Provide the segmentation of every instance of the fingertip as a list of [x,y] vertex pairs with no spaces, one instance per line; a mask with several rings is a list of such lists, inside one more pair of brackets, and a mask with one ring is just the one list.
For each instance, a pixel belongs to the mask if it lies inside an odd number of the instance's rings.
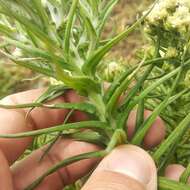
[[[145,136],[143,141],[143,145],[145,149],[151,149],[155,147],[161,143],[164,139],[166,134],[166,128],[164,123],[162,119],[158,116],[150,128]],[[137,111],[135,110],[133,111],[131,111],[127,122],[127,126],[128,138],[130,141],[134,135],[135,131],[136,119],[136,115]],[[147,119],[152,113],[152,111],[146,110],[144,112],[144,119]]]
[[156,167],[152,159],[147,152],[140,148],[136,146],[132,145],[123,145],[118,147],[114,150],[106,157],[101,161],[99,165],[95,171],[93,175],[97,173],[102,173],[100,172],[107,171],[112,172],[124,175],[124,176],[129,177],[135,180],[136,180],[144,186],[149,190],[156,190],[157,188],[157,182]]
[[[179,164],[170,164],[170,166],[169,164],[165,170],[165,173],[164,173],[167,178],[175,181],[179,181],[181,176],[185,170],[185,167]],[[190,183],[190,178],[189,176],[188,183],[189,185]]]
[[134,135],[135,129],[136,119],[136,115],[137,111],[135,110],[133,111],[131,111],[128,118],[127,123],[127,127],[126,125],[127,129],[127,136],[130,141]]
[[12,181],[10,169],[7,161],[2,151],[0,149],[0,164],[1,162],[0,171],[0,188],[4,187],[3,188],[3,189],[8,190],[13,190],[13,186]]
[[[164,139],[166,135],[166,128],[164,123],[162,119],[158,116],[145,136],[143,143],[143,144],[146,149],[150,149],[155,147],[161,143]],[[151,111],[147,110],[145,110],[145,118],[148,118],[152,113]]]
[[[37,150],[33,151],[33,153],[24,159],[18,162],[12,168],[12,173],[14,185],[17,189],[24,189],[42,175],[46,172],[52,167],[64,160],[71,157],[82,154],[86,153],[100,150],[100,148],[96,145],[84,142],[70,140],[68,139],[59,139],[54,145],[47,155],[45,156],[43,160],[39,161],[41,157],[47,149],[49,145],[45,145],[45,146]],[[37,189],[46,189],[50,190],[61,189],[67,185],[73,183],[80,178],[84,176],[96,165],[99,160],[98,158],[94,158],[90,159],[86,159],[61,168],[55,172],[47,176],[42,182]]]
[[[41,129],[54,126],[63,123],[68,112],[68,110],[64,109],[53,109],[43,108],[39,107],[41,108],[36,108],[32,110],[32,111],[28,116],[26,121],[26,115],[29,109],[15,109],[11,110],[7,109],[0,109],[0,122],[4,124],[0,128],[0,134],[8,134],[25,132],[38,129]],[[0,147],[4,152],[9,163],[12,164],[19,157],[32,141],[32,138],[23,138],[21,139],[0,139],[1,143],[0,142]],[[35,89],[11,95],[1,100],[2,104],[12,105],[23,104],[31,103],[37,100],[47,89]],[[78,94],[71,90],[65,92],[64,96],[61,96],[47,103],[52,104],[66,102],[78,102],[82,99]],[[80,113],[76,112],[75,121],[81,119],[85,120],[85,116],[84,113]]]

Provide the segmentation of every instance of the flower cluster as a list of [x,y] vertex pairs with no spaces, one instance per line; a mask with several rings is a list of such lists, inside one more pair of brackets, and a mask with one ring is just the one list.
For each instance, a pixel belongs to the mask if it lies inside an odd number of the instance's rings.
[[159,38],[163,39],[161,44],[165,47],[172,46],[174,47],[187,43],[187,39],[189,38],[190,32],[190,1],[188,0],[160,0],[154,7],[150,14],[147,17],[145,23],[145,31],[149,34],[153,36],[159,36]]
[[99,73],[100,77],[104,79],[104,80],[108,82],[112,82],[115,78],[122,74],[126,69],[122,62],[118,61],[112,61],[108,62],[104,62],[101,66],[100,68],[99,66]]

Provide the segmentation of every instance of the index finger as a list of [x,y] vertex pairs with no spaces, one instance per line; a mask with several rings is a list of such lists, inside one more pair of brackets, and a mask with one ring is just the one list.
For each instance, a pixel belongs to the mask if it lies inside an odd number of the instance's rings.
[[[0,109],[0,134],[11,134],[29,131],[37,129],[45,128],[53,126],[59,124],[63,122],[68,111],[68,110],[59,109],[37,108],[32,111],[27,119],[25,117],[28,110],[22,109],[10,110],[4,109]],[[6,139],[0,138],[0,149],[4,154],[10,165],[19,158],[20,155],[22,154],[32,141],[31,136],[30,138],[10,139]],[[32,90],[12,95],[9,96],[2,100],[2,103],[12,105],[19,104],[23,104],[30,103],[36,100],[46,89],[38,89],[36,90]],[[63,102],[68,101],[80,101],[80,97],[75,93],[68,91],[65,95],[58,98],[51,103]]]

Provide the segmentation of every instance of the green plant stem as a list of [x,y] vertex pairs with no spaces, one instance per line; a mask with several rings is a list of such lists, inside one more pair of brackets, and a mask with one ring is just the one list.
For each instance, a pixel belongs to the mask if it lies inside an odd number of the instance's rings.
[[138,130],[143,122],[144,122],[144,106],[145,108],[144,103],[144,99],[143,99],[139,102],[138,106],[136,119],[135,130],[138,131]]
[[91,103],[92,101],[92,103],[96,108],[98,112],[98,115],[101,121],[105,122],[106,120],[106,110],[105,105],[102,98],[101,94],[98,94],[92,91],[88,93],[88,96]]
[[[133,100],[127,107],[121,109],[120,112],[121,112],[118,116],[119,120],[118,118],[118,128],[122,128],[126,125],[125,124],[130,112],[139,101],[143,99],[152,91],[160,85],[169,79],[177,74],[181,69],[181,67],[179,67],[177,68],[166,75],[152,84],[152,85],[148,87],[143,91],[141,93],[139,96],[134,98],[134,102]],[[186,66],[190,64],[190,60],[186,61],[188,62],[185,62],[184,66]]]
[[70,158],[64,160],[57,164],[51,168],[35,181],[30,185],[26,188],[23,190],[32,190],[38,186],[47,176],[55,172],[59,169],[76,162],[79,161],[91,158],[99,158],[103,157],[108,154],[107,153],[106,151],[98,151],[94,152],[86,153],[80,155],[74,156]]
[[67,59],[67,61],[69,61],[70,53],[70,37],[72,32],[72,28],[74,16],[76,11],[77,5],[79,0],[73,0],[72,3],[70,11],[68,16],[66,28],[65,34],[64,45],[64,51],[66,55],[65,55]]
[[181,137],[186,131],[189,127],[190,121],[190,112],[182,121],[174,130],[169,136],[160,146],[155,152],[153,155],[153,157],[156,163],[159,163],[160,158],[164,155],[165,151],[166,153],[172,145],[175,144],[177,145],[179,140]]
[[154,3],[154,4],[148,12],[139,19],[131,26],[127,28],[121,33],[112,39],[102,47],[97,50],[85,63],[83,66],[83,72],[89,75],[93,75],[95,73],[96,67],[105,55],[109,52],[111,48],[117,44],[122,40],[129,36],[129,34],[135,30],[139,25],[139,24],[145,20],[145,19],[149,14],[154,7],[156,3]]
[[124,144],[127,142],[127,137],[125,131],[121,129],[116,129],[112,137],[111,138],[111,139],[106,149],[106,150],[108,153],[112,151],[117,145]]
[[[117,88],[120,86],[121,82],[123,82],[124,79],[128,77],[128,75],[129,75],[139,66],[137,65],[133,66],[135,67],[130,68],[120,77],[115,81],[113,83],[110,87],[106,92],[104,96],[104,100],[106,104],[108,101],[109,103],[110,99]],[[168,58],[156,58],[154,59],[145,61],[143,65],[142,65],[143,67],[151,64],[154,64],[162,62],[168,60]]]
[[144,74],[137,83],[132,89],[127,96],[126,100],[125,98],[123,105],[121,106],[124,107],[129,104],[130,101],[134,96],[142,85],[150,73],[153,69],[155,65],[153,64],[149,66],[147,70],[146,70]]
[[180,182],[183,183],[187,183],[190,176],[190,162],[187,167],[183,173],[182,174],[180,178]]
[[177,85],[181,78],[182,70],[183,72],[183,67],[180,68],[182,69],[180,69],[178,74],[174,82],[170,91],[167,96],[161,104],[156,108],[155,109],[145,122],[144,122],[140,128],[141,128],[141,129],[137,131],[137,132],[132,140],[132,143],[138,145],[140,145],[144,138],[146,134],[150,128],[157,117],[166,106],[170,103],[169,101],[170,97],[173,93],[175,90]]
[[160,190],[189,190],[190,188],[190,186],[176,181],[170,180],[166,178],[162,177],[159,177],[158,183],[159,189]]
[[[125,107],[129,104],[130,100],[135,96],[138,91],[143,85],[143,84],[148,77],[149,75],[156,65],[157,64],[151,64],[144,73],[142,77],[140,77],[140,78],[136,85],[132,88],[124,101],[123,105],[121,106]],[[160,44],[160,40],[159,39],[156,41],[155,48],[154,57],[157,58],[155,57],[159,57]]]
[[[106,106],[106,109],[107,111],[110,115],[111,117],[111,112],[112,114],[115,110],[115,107],[119,98],[122,94],[123,93],[127,90],[128,87],[131,83],[133,79],[137,73],[139,71],[145,60],[145,58],[134,71],[129,75],[127,75],[127,76],[120,84],[116,90],[115,88],[115,90]],[[151,66],[153,69],[152,65]],[[149,72],[148,73],[149,75]]]
[[79,141],[91,143],[95,144],[102,147],[108,146],[106,145],[109,143],[109,139],[102,135],[97,132],[91,131],[85,131],[83,132],[79,131],[81,132],[77,132],[70,134],[68,134],[64,135],[63,133],[63,137],[73,139]]
[[0,134],[0,138],[22,138],[27,137],[40,135],[44,134],[48,134],[61,131],[73,129],[93,129],[95,130],[102,129],[102,131],[109,130],[107,123],[98,121],[82,121],[84,122],[80,122],[64,124],[49,128],[42,129],[34,131],[20,133],[14,134]]
[[[58,133],[58,134],[48,146],[45,150],[41,157],[40,156],[40,161],[39,159],[40,163],[47,154],[48,154],[51,149],[55,144],[58,140],[62,133],[62,131]],[[66,116],[66,117],[63,124],[66,124],[74,111],[75,110],[70,110]]]
[[37,102],[33,102],[35,103],[22,104],[14,105],[10,105],[0,104],[0,108],[9,109],[14,109],[31,108],[40,107],[44,108],[53,109],[70,109],[83,111],[91,114],[95,114],[96,110],[96,109],[92,104],[86,103],[62,103],[52,104],[48,104]]

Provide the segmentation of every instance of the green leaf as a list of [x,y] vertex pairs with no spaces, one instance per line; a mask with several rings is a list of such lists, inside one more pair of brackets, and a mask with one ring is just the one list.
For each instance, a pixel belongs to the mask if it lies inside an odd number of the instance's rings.
[[105,130],[107,127],[107,123],[98,121],[82,121],[84,122],[79,122],[66,124],[60,125],[54,127],[42,129],[34,131],[20,133],[14,134],[0,134],[0,138],[21,138],[35,136],[44,134],[48,134],[56,132],[64,131],[72,129],[95,129],[100,129]]
[[180,139],[187,130],[188,130],[190,122],[190,112],[180,123],[169,136],[160,146],[155,152],[153,155],[153,157],[157,164],[158,163],[159,163],[161,158],[164,154],[165,153],[168,151],[169,151],[170,147],[172,147],[172,145],[177,145]]
[[7,53],[1,50],[0,49],[0,53],[5,56],[18,65],[32,70],[39,73],[46,75],[44,76],[55,77],[54,75],[54,71],[45,67],[40,66],[42,65],[37,65],[32,62],[28,61],[23,61],[22,59],[22,61],[16,58],[10,54]]
[[46,172],[42,175],[30,185],[26,188],[23,190],[32,190],[36,188],[47,176],[53,173],[59,169],[64,167],[68,165],[76,162],[82,160],[93,158],[100,158],[106,156],[107,152],[105,151],[97,151],[95,152],[91,152],[82,154],[68,158],[62,161],[51,168]]
[[53,50],[56,51],[60,48],[57,47],[57,45],[46,33],[42,31],[38,25],[31,22],[31,20],[26,17],[24,17],[15,10],[11,9],[11,12],[10,9],[9,4],[5,1],[4,0],[0,0],[0,13],[4,14],[13,19],[16,20],[28,29],[33,33],[34,33],[36,37],[47,45],[47,47],[48,47]]
[[102,47],[100,48],[87,60],[83,66],[83,72],[89,75],[93,75],[95,73],[96,69],[96,67],[105,55],[109,52],[111,48],[117,44],[122,40],[125,38],[138,27],[141,22],[146,18],[152,9],[153,7],[148,12],[139,19],[131,26],[124,31],[123,32],[112,39]]
[[138,105],[136,118],[135,131],[137,131],[140,127],[143,122],[144,124],[144,109],[145,111],[144,99],[142,99],[139,103]]
[[89,40],[89,45],[87,55],[87,57],[89,57],[96,47],[97,43],[97,33],[95,27],[93,25],[93,20],[91,20],[91,19],[88,12],[85,10],[84,6],[81,2],[80,0],[80,14],[82,21],[80,22],[83,22],[86,28],[86,30]]
[[97,31],[98,29],[98,32],[99,36],[100,36],[106,22],[114,7],[119,1],[120,0],[110,0],[106,5],[100,15],[100,16],[99,20],[101,21],[99,25]]
[[42,107],[52,109],[70,109],[83,111],[91,114],[95,114],[96,112],[96,108],[92,104],[86,103],[64,103],[50,104],[46,104],[35,102],[33,103],[24,104],[12,105],[8,105],[0,104],[0,108],[9,109],[18,109],[27,108]]
[[175,101],[179,98],[186,92],[188,91],[186,90],[183,91],[170,98],[168,97],[159,105],[158,105],[152,113],[139,128],[139,129],[135,135],[132,140],[132,143],[136,145],[140,145],[148,131],[154,122],[157,117],[158,117],[162,110],[168,106],[170,104]]
[[180,178],[180,182],[183,183],[188,183],[188,180],[190,176],[190,162],[187,167],[182,174]]
[[31,46],[25,44],[19,41],[10,39],[5,37],[4,36],[4,41],[21,49],[26,52],[30,55],[34,55],[32,56],[40,58],[38,57],[40,57],[45,59],[50,62],[54,63],[65,69],[70,70],[71,70],[74,68],[72,67],[66,63],[63,57],[60,57],[54,54],[38,48]]
[[163,177],[159,177],[158,182],[159,190],[189,190],[190,188],[190,186],[179,182],[177,181],[171,180]]
[[82,102],[84,103],[60,103],[52,105],[46,105],[45,107],[53,109],[70,109],[83,111],[91,114],[95,114],[96,113],[96,109],[95,106],[89,103]]
[[47,14],[46,13],[44,8],[43,8],[41,0],[32,0],[31,3],[36,10],[37,12],[37,14],[41,20],[41,23],[45,26],[43,27],[47,30],[49,27],[49,19]]
[[[104,100],[106,104],[109,101],[113,94],[116,89],[118,88],[125,78],[127,78],[129,74],[130,74],[139,66],[137,65],[136,65],[125,72],[112,83],[110,87],[106,92],[104,96]],[[154,64],[165,61],[166,60],[168,60],[168,58],[156,58],[154,59],[145,61],[143,65],[144,66],[152,64]]]
[[[130,104],[126,107],[125,107],[120,110],[120,114],[118,116],[119,120],[118,118],[118,126],[119,128],[123,128],[125,125],[125,124],[130,112],[137,103],[138,105],[138,102],[146,97],[149,93],[155,89],[160,85],[166,81],[170,79],[178,73],[181,69],[181,67],[179,67],[173,70],[169,73],[163,77],[153,83],[144,90],[141,92],[140,96],[136,96],[134,99],[134,101],[130,102]],[[189,60],[185,63],[185,67],[186,66],[190,64],[190,60]]]
[[58,75],[58,80],[63,81],[65,85],[69,86],[76,90],[85,95],[86,94],[90,91],[98,92],[98,94],[101,90],[101,89],[98,82],[96,82],[90,78],[86,76],[70,76],[69,74],[62,70],[63,71],[59,70],[58,69],[59,74]]
[[132,98],[133,97],[135,96],[141,86],[143,86],[143,84],[153,69],[155,65],[153,64],[151,64],[146,70],[145,72],[139,80],[137,80],[137,82],[135,86],[131,89],[124,101],[121,107],[126,107],[129,103]]
[[[110,98],[109,103],[108,101],[107,106],[106,108],[108,112],[108,113],[112,113],[115,109],[115,107],[119,98],[122,94],[123,93],[127,90],[128,87],[131,83],[138,72],[141,68],[145,60],[144,58],[141,62],[142,63],[139,63],[137,68],[124,79],[123,80],[114,92]],[[144,81],[152,69],[154,65],[152,64],[149,68],[145,73],[141,79],[135,86],[136,87],[136,91],[137,91]],[[128,95],[127,98],[129,95],[128,93]],[[131,91],[130,92],[131,94]]]
[[42,103],[53,100],[54,99],[62,95],[67,91],[65,90],[69,90],[71,88],[69,88],[64,85],[50,85],[46,91],[34,102],[37,103]]
[[39,22],[39,18],[35,11],[35,10],[32,6],[32,5],[29,1],[25,0],[27,1],[17,0],[11,0],[12,2],[17,3],[17,4],[19,8],[19,10],[21,10],[25,12],[27,16],[28,14],[36,24],[42,24]]
[[16,37],[15,36],[15,31],[9,27],[5,25],[1,24],[0,25],[0,33],[4,34],[9,37],[12,38]]
[[[39,161],[42,161],[45,156],[48,155],[49,152],[55,144],[59,139],[62,134],[62,132],[63,131],[59,132],[57,136],[52,140],[54,141],[51,141],[51,142],[47,147],[44,152],[41,156]],[[74,110],[70,110],[67,114],[64,120],[64,123],[62,124],[66,124],[70,118],[73,113]]]
[[69,135],[65,135],[66,138],[70,138],[78,141],[87,142],[102,146],[106,146],[109,140],[103,136],[96,132],[92,131],[86,131],[82,132],[77,132]]
[[70,44],[72,29],[73,22],[75,13],[76,13],[76,9],[78,4],[78,0],[73,0],[72,3],[69,14],[67,20],[66,28],[65,32],[64,45],[64,52],[67,58],[69,58],[70,54]]

